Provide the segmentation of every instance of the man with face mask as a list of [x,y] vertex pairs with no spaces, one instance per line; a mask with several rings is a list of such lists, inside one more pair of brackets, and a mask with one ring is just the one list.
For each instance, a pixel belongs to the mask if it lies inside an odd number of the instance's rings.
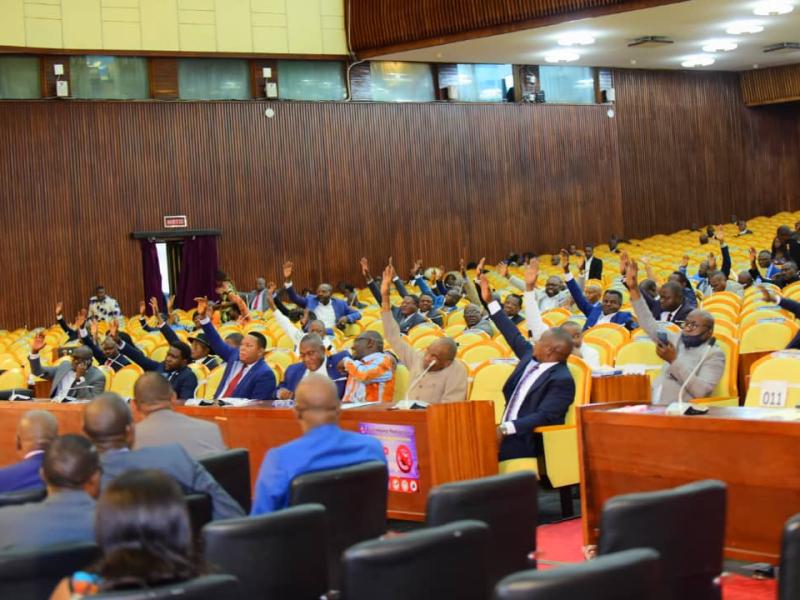
[[322,340],[317,333],[309,333],[302,337],[299,343],[299,356],[301,362],[290,365],[286,371],[283,382],[277,390],[276,395],[278,399],[292,399],[298,384],[310,374],[318,374],[329,378],[335,382],[339,399],[343,396],[345,387],[346,377],[342,377],[338,369],[339,362],[349,355],[347,351],[340,352],[328,357]]
[[[712,392],[724,373],[726,360],[723,350],[716,346],[713,336],[714,318],[710,313],[700,310],[692,310],[686,318],[681,334],[659,329],[656,321],[639,291],[637,278],[638,274],[638,265],[632,260],[627,269],[625,282],[630,292],[631,302],[641,327],[656,344],[656,352],[666,363],[654,386],[653,403],[666,404],[679,401],[680,388],[686,384],[681,400],[706,397]],[[659,339],[659,335],[666,336],[666,342]],[[688,377],[694,370],[694,376]]]
[[304,297],[297,293],[292,284],[293,262],[286,262],[283,266],[284,284],[291,301],[299,306],[315,313],[316,317],[324,323],[328,332],[333,334],[333,327],[343,329],[349,324],[362,318],[360,312],[351,307],[343,300],[332,298],[333,288],[329,283],[323,283],[318,286],[316,295],[310,293]]

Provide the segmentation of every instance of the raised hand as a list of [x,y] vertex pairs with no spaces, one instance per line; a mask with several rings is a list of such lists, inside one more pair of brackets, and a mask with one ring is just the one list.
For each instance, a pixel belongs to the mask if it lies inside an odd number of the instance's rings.
[[151,297],[149,303],[152,313],[152,314],[157,316],[159,313],[159,308],[157,299],[155,297]]
[[201,318],[205,316],[207,312],[208,306],[208,300],[206,296],[202,297],[198,297],[194,299],[197,305],[197,313]]
[[291,281],[294,266],[292,261],[285,261],[282,268],[283,270],[283,276],[285,281]]
[[638,264],[634,261],[629,261],[628,265],[626,269],[625,278],[625,283],[632,295],[635,288],[638,293]]
[[115,318],[110,324],[108,332],[108,335],[118,343],[120,342],[119,333],[119,321]]
[[62,317],[63,311],[63,301],[59,301],[56,303],[55,310],[55,314],[57,319]]
[[533,257],[525,268],[524,277],[527,291],[531,291],[535,289],[539,274],[539,261],[537,257]]
[[412,279],[419,273],[423,266],[423,263],[422,259],[417,259],[414,263],[411,273],[411,279]]
[[445,274],[445,267],[441,264],[438,268],[437,279],[440,279],[444,278]]
[[509,269],[508,265],[503,261],[502,261],[497,265],[496,269],[498,274],[502,277],[506,278],[508,277]]
[[90,324],[90,330],[91,336],[93,340],[96,340],[98,335],[99,325],[96,321],[92,321]]
[[360,260],[360,264],[362,272],[362,274],[366,279],[370,279],[369,262],[367,258],[363,256]]
[[271,281],[267,283],[267,288],[268,298],[272,298],[277,289],[277,286],[275,282]]
[[488,304],[493,301],[493,299],[490,287],[489,282],[485,274],[481,273],[479,276],[479,280],[481,297],[486,304]]
[[768,288],[764,286],[758,286],[761,291],[765,302],[777,303],[778,299],[774,292]]
[[755,266],[757,259],[757,252],[755,248],[751,247],[749,250],[749,257],[751,265],[751,266]]
[[84,311],[80,311],[76,316],[74,324],[76,329],[82,329],[85,324],[87,316]]
[[644,256],[641,256],[639,260],[639,262],[640,262],[646,267],[648,266],[650,261],[649,261],[648,257]]
[[167,304],[167,312],[171,314],[173,311],[174,303],[176,296],[173,294],[168,297]]
[[42,349],[45,345],[45,338],[44,333],[40,332],[32,339],[31,345],[31,354],[38,354]]
[[690,258],[688,255],[683,255],[680,265],[680,266],[685,268],[688,266]]
[[485,257],[482,257],[478,263],[476,269],[476,274],[480,276],[483,272],[486,259]]
[[719,242],[721,247],[725,245],[724,235],[724,232],[721,225],[715,229],[715,233],[714,236]]
[[304,311],[302,316],[299,321],[302,328],[305,329],[306,326],[310,318],[310,311],[306,308]]
[[394,277],[395,273],[393,266],[390,264],[384,269],[380,287],[383,304],[389,304],[390,286],[392,281]]
[[146,304],[144,301],[140,301],[139,304],[139,313],[140,317],[144,318],[146,315]]
[[709,253],[708,258],[708,265],[709,271],[713,271],[716,270],[716,259],[713,253]]
[[462,258],[459,259],[459,269],[462,276],[466,276],[466,259],[462,257]]
[[623,277],[625,276],[628,265],[630,261],[629,255],[624,250],[620,255],[620,272]]
[[565,273],[569,273],[569,254],[566,249],[561,249],[560,254],[560,265]]

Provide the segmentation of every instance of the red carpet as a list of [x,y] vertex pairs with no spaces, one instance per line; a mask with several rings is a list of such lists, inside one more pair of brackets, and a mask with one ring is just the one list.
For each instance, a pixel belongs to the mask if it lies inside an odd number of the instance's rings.
[[[584,560],[582,549],[582,524],[580,519],[574,519],[556,524],[540,526],[537,531],[537,538],[539,567],[543,569],[552,568],[557,568],[558,563],[580,562]],[[777,588],[775,580],[758,580],[736,574],[731,574],[723,576],[723,600],[774,600],[777,596]]]

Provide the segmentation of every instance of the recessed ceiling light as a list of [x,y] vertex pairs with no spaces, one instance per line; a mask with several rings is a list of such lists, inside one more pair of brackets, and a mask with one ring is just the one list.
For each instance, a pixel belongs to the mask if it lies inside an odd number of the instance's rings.
[[594,36],[587,32],[572,32],[563,35],[558,38],[558,44],[562,46],[585,45],[590,45],[596,42]]
[[703,51],[708,53],[721,52],[725,52],[734,50],[738,47],[737,43],[731,40],[726,40],[713,40],[708,42],[702,46]]
[[547,63],[570,62],[577,61],[580,57],[579,53],[571,50],[559,49],[546,53],[544,57]]
[[793,3],[785,0],[762,0],[755,5],[753,11],[754,14],[762,16],[774,16],[787,14],[793,11],[794,7]]
[[754,34],[763,31],[764,27],[760,23],[753,21],[739,21],[731,24],[725,31],[730,35]]
[[695,55],[686,57],[681,64],[686,68],[702,67],[709,66],[714,64],[715,60],[712,56],[703,54],[699,55]]

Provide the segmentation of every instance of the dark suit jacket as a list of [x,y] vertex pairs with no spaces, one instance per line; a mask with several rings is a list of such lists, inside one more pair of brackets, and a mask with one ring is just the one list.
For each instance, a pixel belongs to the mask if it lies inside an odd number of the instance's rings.
[[588,279],[593,279],[602,280],[603,260],[593,255],[591,262],[588,274]]
[[427,315],[423,315],[430,321],[440,327],[444,328],[444,314],[442,311],[435,308],[432,308]]
[[[339,398],[342,398],[345,389],[347,376],[340,373],[337,368],[340,361],[345,357],[349,356],[349,352],[345,351],[334,354],[326,359],[326,370],[328,375],[336,384]],[[297,386],[303,378],[307,370],[304,363],[301,362],[290,365],[286,370],[283,383],[279,386],[278,390],[282,389],[286,389],[294,393]]]
[[198,384],[196,376],[188,366],[176,371],[167,371],[164,363],[157,362],[145,356],[135,345],[125,343],[120,351],[146,371],[154,371],[159,373],[169,380],[171,386],[179,399],[189,399],[193,398]]
[[0,551],[17,551],[36,550],[49,545],[95,541],[94,526],[95,501],[84,491],[64,490],[47,497],[44,501],[14,506],[5,507],[0,510]]
[[[77,400],[89,400],[104,392],[106,378],[102,371],[92,365],[86,372],[83,383],[73,382],[68,396]],[[57,391],[62,379],[73,370],[72,364],[64,361],[55,367],[42,367],[39,358],[29,358],[32,373],[37,376],[52,380],[52,386],[51,397],[55,397]]]
[[128,365],[131,363],[130,359],[118,352],[116,356],[112,359],[109,359],[99,347],[95,344],[90,335],[81,336],[81,342],[89,348],[92,352],[94,357],[100,365],[104,365],[111,368],[115,372]]
[[[654,318],[659,322],[661,318],[661,314],[663,311],[658,300],[651,297],[646,293],[642,291],[641,296],[646,302]],[[695,308],[691,306],[684,300],[671,321],[679,325],[684,322],[689,314]]]
[[[583,329],[585,330],[595,325],[602,315],[602,307],[598,304],[590,304],[574,279],[570,279],[567,283],[568,288],[576,304],[581,311],[587,318]],[[619,311],[612,316],[611,322],[622,325],[628,329],[633,329],[636,325],[632,313],[625,311]]]
[[[410,329],[419,324],[426,322],[425,318],[421,313],[417,312],[406,318],[400,311],[400,307],[392,307],[391,310],[393,317],[398,324],[402,334],[407,334]],[[379,305],[382,303],[382,295],[380,291],[379,285],[374,279],[369,282],[368,286]],[[399,292],[403,298],[409,294],[398,277],[394,282]]]
[[[798,318],[800,318],[800,302],[795,301],[787,298],[781,298],[779,306],[793,313]],[[786,349],[800,349],[800,332],[790,342]]]
[[44,487],[44,482],[40,479],[39,470],[42,464],[44,453],[41,452],[21,461],[0,469],[0,493]]
[[[513,435],[505,436],[501,444],[499,460],[537,456],[538,452],[537,436],[533,433],[533,429],[540,426],[563,424],[567,411],[574,400],[575,384],[566,363],[560,363],[553,366],[538,378],[526,396],[513,423],[517,433]],[[520,361],[502,389],[507,404],[511,399],[515,389],[527,367],[533,359],[533,348],[501,309],[490,316]]]

